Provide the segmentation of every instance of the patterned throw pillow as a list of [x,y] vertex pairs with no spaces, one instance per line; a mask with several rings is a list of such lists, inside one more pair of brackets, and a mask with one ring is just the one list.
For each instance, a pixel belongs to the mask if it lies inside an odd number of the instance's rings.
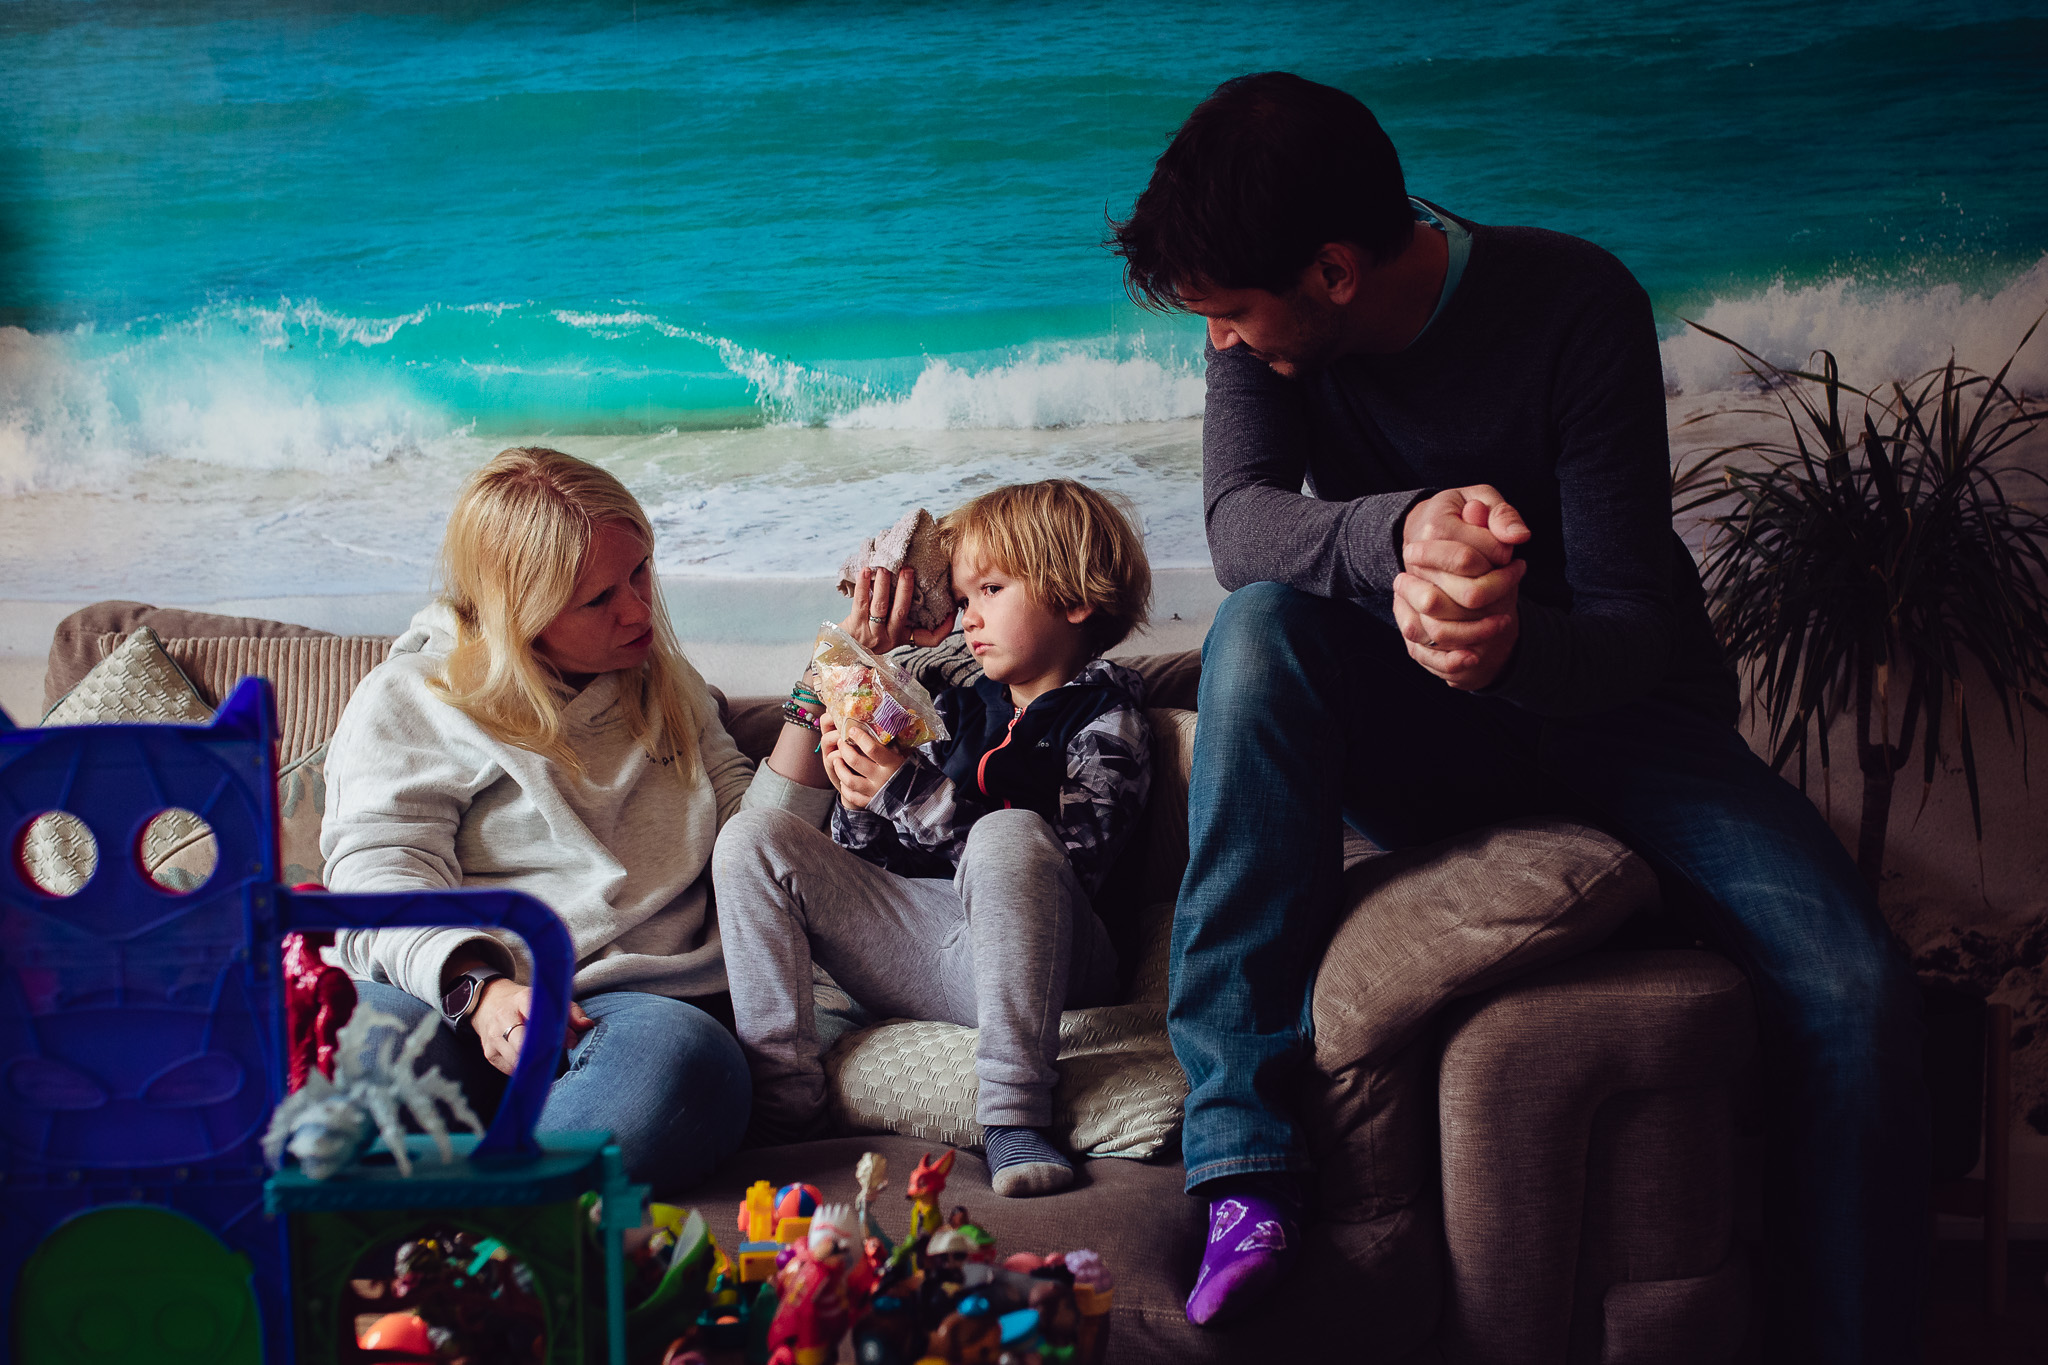
[[205,724],[212,719],[214,709],[166,652],[159,637],[146,626],[132,633],[87,673],[42,719],[45,727],[93,724],[147,722]]
[[[1064,1012],[1060,1025],[1059,1082],[1054,1091],[1053,1135],[1080,1155],[1144,1159],[1158,1153],[1179,1130],[1188,1085],[1166,1038],[1164,1004],[1136,1003]],[[824,1060],[835,1132],[890,1132],[956,1146],[978,1146],[983,1135],[974,1115],[978,1084],[973,1062],[978,1030],[931,1021],[893,1021],[845,1036]]]

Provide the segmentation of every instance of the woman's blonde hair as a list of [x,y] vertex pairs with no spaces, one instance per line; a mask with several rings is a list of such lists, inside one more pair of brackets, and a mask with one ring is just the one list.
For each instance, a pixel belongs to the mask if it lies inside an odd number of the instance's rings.
[[[574,585],[601,527],[626,526],[652,551],[652,527],[638,501],[615,476],[597,466],[550,448],[508,448],[469,476],[449,518],[442,551],[443,596],[458,621],[457,640],[434,690],[497,739],[582,769],[563,732],[563,688],[559,675],[534,649],[534,641],[570,603]],[[710,703],[705,683],[683,655],[660,597],[658,580],[650,576],[653,642],[641,666],[620,674],[620,702],[632,732],[654,757],[692,786],[700,770],[697,736]]]
[[991,489],[940,519],[939,527],[949,556],[965,543],[986,557],[996,570],[1023,581],[1038,601],[1058,613],[1085,606],[1094,610],[1084,624],[1089,647],[1098,655],[1117,645],[1146,622],[1151,594],[1151,573],[1133,508],[1119,495],[1108,495],[1073,480],[1054,479]]

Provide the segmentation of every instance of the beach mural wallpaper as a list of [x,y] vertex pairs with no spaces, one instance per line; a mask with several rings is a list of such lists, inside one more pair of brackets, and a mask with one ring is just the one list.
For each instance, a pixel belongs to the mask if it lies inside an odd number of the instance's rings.
[[[1401,150],[1411,191],[1476,220],[1544,225],[1597,240],[1633,268],[1658,308],[1673,425],[1758,398],[1731,349],[1686,327],[1693,318],[1788,366],[1827,346],[1859,384],[1907,378],[1949,357],[1995,370],[2048,304],[2048,18],[2036,0],[1789,6],[1774,1],[1384,4],[1286,0],[1250,10],[1155,0],[1040,4],[703,3],[10,3],[0,6],[9,77],[0,84],[0,589],[11,657],[40,656],[54,605],[121,596],[177,605],[418,600],[429,591],[442,519],[463,471],[509,443],[552,443],[612,467],[645,501],[692,641],[746,640],[775,583],[814,591],[855,543],[920,503],[940,511],[990,483],[1068,473],[1133,497],[1156,565],[1207,581],[1199,483],[1203,372],[1200,326],[1133,306],[1101,241],[1192,104],[1230,74],[1281,67],[1352,90],[1375,110]],[[2020,1007],[2024,1132],[2036,1142],[2032,1216],[2048,1227],[2048,932],[2040,929],[2044,812],[2023,795],[2015,759],[1980,881],[1972,855],[1922,862],[1903,933]],[[2048,338],[2036,338],[2011,371],[2022,391],[2048,395]],[[1925,817],[1969,844],[1967,819],[1941,794]]]

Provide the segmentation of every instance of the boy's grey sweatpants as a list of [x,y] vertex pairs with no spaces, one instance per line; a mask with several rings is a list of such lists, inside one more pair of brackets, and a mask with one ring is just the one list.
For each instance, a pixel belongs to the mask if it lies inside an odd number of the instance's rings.
[[833,843],[827,834],[783,809],[749,809],[735,814],[721,833],[713,857],[715,898],[739,1040],[753,1074],[756,1133],[796,1135],[809,1130],[823,1112],[825,1083],[813,1011],[812,961],[822,965],[848,994],[877,1016],[937,1020],[978,1028],[976,1118],[982,1125],[1048,1125],[1062,1008],[1109,1001],[1115,988],[1115,952],[1048,823],[1036,813],[1015,809],[992,812],[973,825],[954,879],[911,879],[882,870]]

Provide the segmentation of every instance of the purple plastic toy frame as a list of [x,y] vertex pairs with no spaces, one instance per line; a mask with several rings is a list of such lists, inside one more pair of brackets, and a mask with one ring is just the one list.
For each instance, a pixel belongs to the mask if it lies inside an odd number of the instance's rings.
[[[294,931],[426,925],[493,927],[520,935],[532,964],[531,1026],[500,1107],[470,1160],[520,1165],[541,1154],[532,1132],[547,1097],[567,1014],[575,951],[560,918],[534,897],[502,889],[369,895],[290,891],[279,884],[274,705],[267,680],[243,679],[209,726],[121,725],[19,729],[0,712],[0,1052],[0,1323],[0,1365],[14,1359],[18,1277],[44,1238],[70,1219],[118,1204],[162,1206],[194,1219],[248,1259],[266,1359],[292,1360],[285,1222],[263,1216],[260,1135],[286,1084],[279,938]],[[149,820],[169,806],[193,810],[214,830],[216,869],[189,893],[158,885],[141,868],[139,851]],[[78,817],[95,838],[97,866],[74,896],[55,897],[30,880],[19,850],[35,817],[53,809]]]

